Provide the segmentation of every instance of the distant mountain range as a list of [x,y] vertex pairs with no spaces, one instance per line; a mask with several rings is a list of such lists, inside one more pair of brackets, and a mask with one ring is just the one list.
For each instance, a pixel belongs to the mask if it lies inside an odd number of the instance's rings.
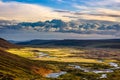
[[21,42],[15,44],[21,45],[36,46],[47,46],[45,47],[51,46],[49,47],[53,46],[57,46],[55,47],[60,46],[58,47],[63,46],[70,46],[68,47],[72,46],[70,47],[74,46],[75,48],[75,46],[80,47],[95,48],[120,48],[120,39],[109,39],[95,40],[68,40],[70,39],[66,40],[41,40],[38,39],[29,41]]
[[87,20],[79,20],[67,22],[65,22],[61,20],[54,19],[50,21],[40,22],[42,21],[36,22],[24,22],[12,21],[8,21],[0,20],[0,29],[9,29],[24,30],[31,30],[41,32],[69,32],[83,34],[95,34],[93,33],[99,34],[103,34],[118,35],[119,37],[120,32],[119,34],[120,28],[120,23],[118,22],[103,21]]

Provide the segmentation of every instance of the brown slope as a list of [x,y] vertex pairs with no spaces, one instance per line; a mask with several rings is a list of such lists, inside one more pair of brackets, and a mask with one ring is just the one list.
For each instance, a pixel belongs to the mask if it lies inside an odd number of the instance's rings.
[[39,61],[33,61],[29,59],[24,58],[17,55],[13,54],[10,53],[5,51],[4,49],[13,48],[17,47],[16,46],[16,45],[10,43],[3,39],[0,39],[0,80],[14,80],[16,78],[21,80],[23,79],[30,80],[36,78],[43,80],[41,79],[44,77],[41,77],[51,72],[52,71],[46,68],[46,67],[42,66],[40,66],[44,64]]
[[32,66],[35,66],[39,68],[40,66],[37,65],[37,64],[30,60],[25,58],[20,57],[16,55],[6,52],[2,50],[0,50],[0,80],[2,79],[2,80],[6,79],[4,80],[14,80],[16,78],[25,79],[23,78],[31,79],[30,75],[31,76],[34,78],[34,77],[38,77],[41,78],[39,74],[39,76],[32,70]]
[[2,38],[0,38],[0,48],[6,49],[11,48],[16,48],[19,47],[9,42]]

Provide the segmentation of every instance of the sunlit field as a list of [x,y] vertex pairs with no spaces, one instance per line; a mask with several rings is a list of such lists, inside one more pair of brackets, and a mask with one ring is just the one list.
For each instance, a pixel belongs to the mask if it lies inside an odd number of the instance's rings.
[[[119,49],[115,50],[109,49],[109,54],[107,53],[108,49],[97,49],[91,48],[93,49],[83,48],[65,47],[59,47],[61,48],[55,47],[44,48],[38,47],[22,47],[24,48],[19,48],[7,49],[6,51],[19,56],[35,61],[37,61],[38,64],[41,64],[41,66],[45,66],[46,65],[50,70],[47,71],[48,75],[43,75],[46,71],[43,70],[43,73],[40,71],[44,78],[50,80],[64,79],[69,80],[104,80],[110,80],[110,79],[114,80],[118,80],[120,79],[119,75],[120,69],[114,66],[111,66],[110,63],[115,63],[118,67],[120,64],[120,62],[118,58],[120,56],[112,56],[114,55],[118,55],[119,53]],[[57,73],[62,71],[66,72],[65,73],[57,77],[56,76],[55,74],[59,74]],[[113,76],[116,75],[116,78],[111,76]],[[50,71],[52,73],[49,75]],[[53,73],[54,75],[54,76],[52,75]],[[100,54],[95,54],[98,53]]]
[[[112,49],[111,51],[110,49],[109,54],[107,52],[106,54],[104,52],[105,52],[107,51],[103,49],[104,50],[100,49],[101,52],[98,52],[101,54],[97,54],[95,55],[94,53],[99,51],[98,49],[98,51],[94,49],[91,49],[91,53],[89,49],[85,49],[71,48],[65,48],[67,47],[63,48],[39,48],[25,47],[26,48],[14,49],[10,49],[6,50],[6,51],[20,56],[31,59],[36,60],[54,61],[65,62],[84,62],[91,63],[95,63],[100,62],[97,60],[104,58],[102,57],[106,57],[107,55],[110,57],[105,58],[105,60],[103,61],[107,62],[111,61],[115,61],[117,60],[112,58],[114,57],[108,54],[117,55],[116,53],[120,52],[119,51],[119,50],[113,53]],[[97,56],[101,57],[99,58],[95,57]],[[102,56],[102,51],[103,53],[104,55],[103,55]],[[92,54],[92,58],[91,56]]]
[[[82,53],[86,51],[84,50],[80,50],[72,48],[62,48],[64,49],[60,48],[29,48],[25,47],[27,48],[16,49],[12,49],[6,50],[9,52],[20,56],[34,60],[40,60],[47,61],[51,61],[66,62],[78,62],[93,63],[97,63],[99,62],[95,59],[90,59],[79,57],[74,57],[78,54],[72,54],[75,53]],[[41,56],[45,54],[48,54],[44,56]],[[43,53],[44,54],[39,54],[39,53]]]

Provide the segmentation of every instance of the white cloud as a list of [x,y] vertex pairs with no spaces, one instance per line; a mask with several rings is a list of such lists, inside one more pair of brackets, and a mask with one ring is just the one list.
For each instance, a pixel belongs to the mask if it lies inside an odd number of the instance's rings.
[[[74,4],[73,2],[73,7],[74,7],[76,11],[72,11],[68,12],[63,10],[62,12],[56,11],[52,8],[39,5],[33,4],[22,3],[16,2],[3,2],[0,0],[0,19],[9,20],[27,21],[40,21],[40,20],[42,21],[54,19],[61,19],[65,21],[67,21],[79,19],[85,19],[98,20],[115,21],[119,21],[120,19],[120,17],[116,17],[114,17],[118,15],[119,16],[120,10],[105,7],[101,7],[101,6],[111,4],[112,2],[117,3],[119,3],[120,1],[118,0],[104,0],[96,1],[92,3],[92,2],[86,2],[87,6],[86,5],[82,5]],[[73,14],[77,12],[82,14],[79,14],[81,15]],[[91,14],[102,14],[100,15],[89,15]],[[59,1],[65,1],[63,0],[56,0]],[[98,6],[97,7],[93,7],[93,6],[94,5],[94,6]],[[92,6],[91,4],[92,4],[94,4]],[[74,1],[76,0],[71,0]],[[109,2],[106,1],[111,1]],[[113,16],[110,16],[111,15]]]
[[[78,16],[83,19],[98,20],[114,21],[120,22],[119,19],[120,21],[120,13],[119,15],[120,11],[120,10],[116,9],[118,8],[115,9],[110,7],[106,7],[104,6],[103,5],[106,5],[104,4],[108,5],[108,4],[111,5],[109,4],[113,2],[111,2],[105,3],[107,1],[108,1],[108,0],[104,1],[105,0],[100,0],[102,1],[97,1],[96,3],[92,2],[94,3],[88,2],[86,3],[89,5],[85,6],[87,5],[81,5],[75,4],[72,6],[78,10],[78,14],[75,16],[79,17]],[[111,0],[110,0],[109,1],[113,1]],[[114,0],[113,3],[114,2],[115,2]],[[103,6],[103,7],[101,7],[101,6]],[[91,5],[92,4],[94,5]],[[116,1],[117,2],[117,0]]]
[[51,8],[43,6],[32,4],[21,3],[15,2],[4,2],[0,1],[0,19],[16,20],[23,21],[36,21],[43,20],[58,19],[69,20],[68,18],[62,17],[62,15],[56,12],[53,12],[55,11]]

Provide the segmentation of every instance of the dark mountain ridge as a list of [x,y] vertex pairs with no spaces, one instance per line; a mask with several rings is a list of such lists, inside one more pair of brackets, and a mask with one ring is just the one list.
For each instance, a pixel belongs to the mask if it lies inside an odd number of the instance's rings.
[[87,47],[98,47],[103,48],[101,47],[105,48],[103,47],[108,48],[120,48],[120,39],[108,39],[94,40],[69,40],[65,39],[67,40],[34,40],[23,42],[16,43],[19,45],[32,45],[45,46],[43,45],[49,46],[47,45],[52,46],[72,46]]

